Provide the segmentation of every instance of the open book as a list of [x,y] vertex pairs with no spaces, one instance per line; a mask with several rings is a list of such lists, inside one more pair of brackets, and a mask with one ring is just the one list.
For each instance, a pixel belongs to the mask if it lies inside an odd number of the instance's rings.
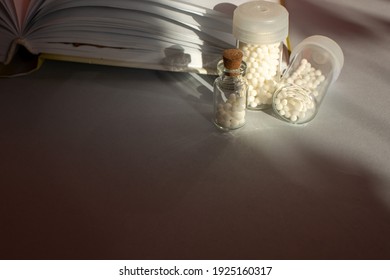
[[11,63],[19,52],[35,54],[45,58],[103,64],[163,70],[208,73],[214,74],[223,49],[235,46],[235,40],[232,35],[232,15],[234,8],[246,0],[199,0],[195,1],[185,0],[0,0],[0,67]]

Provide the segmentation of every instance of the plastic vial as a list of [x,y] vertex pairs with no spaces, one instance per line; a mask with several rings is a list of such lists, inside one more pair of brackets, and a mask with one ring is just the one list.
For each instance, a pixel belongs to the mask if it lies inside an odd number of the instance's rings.
[[247,65],[246,77],[248,81],[249,88],[247,102],[247,108],[253,110],[258,110],[271,107],[276,84],[280,81],[283,50],[283,43],[288,35],[288,29],[289,15],[286,9],[281,5],[273,2],[265,1],[252,1],[240,5],[235,9],[233,19],[233,34],[237,41],[237,48],[241,49],[244,55],[243,59]]
[[223,130],[228,131],[242,127],[245,123],[247,89],[248,89],[246,78],[244,78],[246,66],[242,59],[243,55],[241,50],[237,49],[228,49],[223,52],[223,59],[218,64],[218,72],[220,75],[214,82],[214,122],[217,127]]
[[327,37],[316,35],[307,38],[295,47],[292,52],[290,58],[290,63],[283,75],[279,86],[274,94],[273,105],[274,112],[282,119],[288,122],[296,124],[303,124],[312,120],[318,112],[321,103],[330,85],[336,81],[341,71],[344,62],[344,58],[342,50],[337,43]]

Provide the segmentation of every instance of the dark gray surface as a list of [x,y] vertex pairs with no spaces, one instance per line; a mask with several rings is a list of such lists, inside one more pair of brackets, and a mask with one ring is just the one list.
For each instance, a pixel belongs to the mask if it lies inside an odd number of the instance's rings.
[[[390,177],[388,173],[390,164],[389,73],[388,39],[379,31],[388,29],[389,19],[376,18],[357,9],[352,11],[346,6],[324,7],[314,1],[289,1],[293,46],[308,35],[324,34],[338,41],[345,52],[346,62],[342,74],[325,99],[318,116],[306,127],[288,125],[263,112],[249,112],[246,127],[232,133],[220,133],[211,125],[212,93],[190,74],[174,73],[56,62],[46,62],[39,72],[23,77],[0,80],[0,211],[1,259],[293,259],[390,259]],[[339,15],[343,10],[346,16],[357,12],[362,20],[357,22]]]

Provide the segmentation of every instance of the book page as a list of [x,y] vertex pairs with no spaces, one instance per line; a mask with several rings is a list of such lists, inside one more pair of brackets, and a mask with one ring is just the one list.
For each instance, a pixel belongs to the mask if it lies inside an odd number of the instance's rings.
[[19,27],[21,28],[24,22],[25,17],[31,0],[13,0],[15,8],[16,13],[18,20]]
[[[207,14],[213,10],[203,8],[203,14],[199,16],[198,12],[189,12],[193,6],[186,4],[188,11],[185,12],[177,7],[178,2],[161,0],[156,1],[125,1],[113,0],[109,2],[98,0],[81,0],[79,1],[66,1],[60,2],[48,1],[51,5],[42,8],[35,18],[37,23],[27,30],[26,36],[27,40],[36,42],[47,38],[54,39],[65,35],[67,40],[63,37],[63,42],[83,43],[89,36],[85,36],[84,31],[94,38],[99,38],[99,45],[103,39],[110,45],[117,37],[132,39],[136,38],[141,42],[143,36],[139,33],[133,38],[129,37],[133,31],[141,31],[140,28],[144,29],[144,36],[157,35],[173,39],[178,44],[188,41],[203,45],[205,40],[215,46],[222,47],[227,43],[234,44],[234,40],[231,34],[230,21],[219,13]],[[81,38],[77,36],[78,32],[82,33]],[[151,4],[158,1],[159,5]]]
[[176,69],[203,69],[207,68],[206,72],[213,71],[223,49],[235,46],[235,40],[231,31],[232,18],[235,7],[249,0],[201,0],[197,1],[183,0],[77,0],[0,0],[12,4],[14,12],[16,11],[20,26],[23,31],[23,45],[31,52],[35,54],[43,53],[50,54],[55,54],[101,60],[116,60],[139,66],[143,65],[147,68],[161,64],[161,67],[167,67],[171,70]]
[[16,34],[19,32],[18,20],[13,0],[0,0],[0,23],[1,27],[6,28]]

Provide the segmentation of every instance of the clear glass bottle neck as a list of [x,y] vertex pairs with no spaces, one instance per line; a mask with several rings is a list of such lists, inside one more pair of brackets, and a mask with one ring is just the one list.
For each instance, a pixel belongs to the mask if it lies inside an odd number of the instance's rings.
[[242,77],[245,75],[246,71],[246,64],[243,60],[240,66],[240,68],[236,69],[227,69],[224,65],[223,61],[222,60],[218,63],[217,67],[218,73],[220,77]]

